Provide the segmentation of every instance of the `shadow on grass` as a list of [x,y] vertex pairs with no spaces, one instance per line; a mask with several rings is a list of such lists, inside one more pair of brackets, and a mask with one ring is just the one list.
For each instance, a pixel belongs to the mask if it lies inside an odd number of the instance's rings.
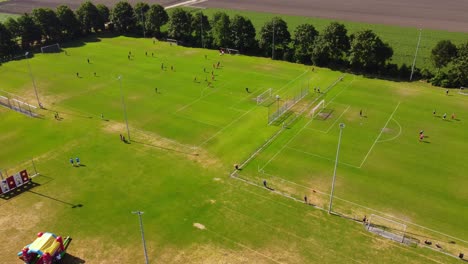
[[78,257],[71,255],[67,253],[63,258],[60,263],[65,264],[81,264],[86,263],[86,261]]
[[30,181],[30,182],[15,189],[5,194],[1,194],[0,197],[0,199],[4,200],[8,200],[7,201],[25,192],[27,192],[36,187],[40,186],[41,184],[34,182]]
[[80,208],[84,206],[81,204],[73,204],[50,196],[36,192],[35,191],[27,190],[27,192],[32,193],[45,198],[62,203],[63,204],[71,206],[71,208]]

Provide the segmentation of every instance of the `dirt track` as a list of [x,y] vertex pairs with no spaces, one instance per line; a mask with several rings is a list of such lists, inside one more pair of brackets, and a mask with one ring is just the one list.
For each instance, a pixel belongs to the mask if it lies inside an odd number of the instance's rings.
[[[209,0],[197,5],[199,6],[268,12],[282,14],[306,16],[364,22],[418,27],[463,32],[468,32],[468,0],[449,0],[445,1],[437,0],[331,0],[325,1],[321,0]],[[78,0],[10,0],[6,2],[0,2],[0,12],[21,14],[25,12],[29,12],[36,7],[49,7],[53,8],[61,4],[66,4],[73,8],[78,7],[82,2]],[[157,3],[166,6],[185,1],[177,0],[145,0],[149,3]],[[119,0],[94,0],[93,3],[103,3],[111,7]],[[128,0],[133,4],[140,0]]]

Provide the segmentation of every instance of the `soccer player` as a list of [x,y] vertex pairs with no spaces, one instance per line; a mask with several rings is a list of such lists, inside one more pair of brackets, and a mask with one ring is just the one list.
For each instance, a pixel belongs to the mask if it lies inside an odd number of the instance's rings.
[[96,72],[94,72],[94,77],[96,77]]
[[420,134],[419,136],[419,140],[422,141],[424,138],[424,134]]
[[156,86],[155,90],[155,93],[158,93],[158,88]]
[[455,117],[455,113],[452,113],[451,118],[452,120],[455,119],[456,115]]
[[443,118],[445,120],[447,115],[448,114],[444,113]]
[[76,72],[76,75],[79,79],[79,72]]
[[359,115],[360,113],[360,117],[362,117],[362,110],[361,108]]
[[422,135],[424,132],[424,130],[420,130],[419,135]]
[[76,157],[76,162],[77,166],[80,166],[80,161],[79,157]]
[[449,94],[449,90],[447,88],[446,93],[447,97]]
[[161,64],[161,70],[165,69],[164,68],[164,64],[162,62]]
[[436,109],[433,110],[433,115],[437,114],[436,113]]
[[74,159],[72,158],[70,158],[70,162],[72,166],[76,166],[74,164]]
[[145,53],[145,56],[148,56],[147,50]]
[[245,89],[247,93],[250,93],[249,88],[247,86]]
[[307,205],[308,203],[308,201],[307,196],[304,196],[304,200]]
[[265,180],[263,180],[263,183],[264,187],[268,188],[267,185],[267,181]]
[[89,58],[87,58],[87,62],[89,65],[90,61]]

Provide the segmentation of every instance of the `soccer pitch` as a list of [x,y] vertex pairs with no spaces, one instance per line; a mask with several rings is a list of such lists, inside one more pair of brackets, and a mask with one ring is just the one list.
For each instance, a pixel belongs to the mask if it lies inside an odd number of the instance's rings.
[[[367,232],[362,225],[294,201],[278,194],[301,200],[305,194],[311,203],[321,208],[327,208],[339,131],[338,124],[345,123],[337,172],[334,211],[351,218],[361,219],[365,215],[378,214],[408,225],[408,235],[416,239],[429,239],[442,245],[442,250],[450,253],[467,248],[466,221],[468,217],[464,154],[468,146],[467,135],[468,98],[455,92],[445,95],[445,91],[419,83],[399,83],[365,78],[324,69],[254,57],[219,55],[217,51],[185,48],[162,42],[124,37],[102,37],[65,47],[66,53],[37,54],[29,60],[41,101],[47,109],[39,111],[43,118],[31,118],[5,108],[0,108],[3,131],[0,135],[0,168],[9,169],[33,157],[41,175],[33,179],[37,186],[14,197],[0,199],[2,231],[0,242],[5,248],[7,263],[13,263],[16,253],[40,231],[49,231],[75,238],[69,249],[71,263],[116,263],[135,263],[143,260],[137,217],[131,211],[142,210],[150,260],[163,263],[335,263],[344,260],[361,263],[379,259],[383,264],[402,260],[406,263],[449,262],[457,260],[423,247],[408,247]],[[0,65],[1,90],[19,95],[30,103],[36,104],[26,60],[19,60]],[[310,93],[296,103],[274,125],[268,125],[268,116],[308,87]],[[234,164],[240,164],[279,130],[283,132],[238,172],[238,177],[244,181],[229,177]],[[119,140],[119,133],[127,137],[122,107],[120,83],[127,112],[131,141],[126,145]],[[269,103],[257,106],[256,97],[271,87],[273,92]],[[314,116],[308,114],[310,109],[323,98],[326,106]],[[68,159],[79,155],[84,165],[78,168],[70,166]],[[420,142],[418,138],[421,129],[427,137]],[[262,187],[264,179],[275,192]],[[57,111],[60,119],[53,119]]]

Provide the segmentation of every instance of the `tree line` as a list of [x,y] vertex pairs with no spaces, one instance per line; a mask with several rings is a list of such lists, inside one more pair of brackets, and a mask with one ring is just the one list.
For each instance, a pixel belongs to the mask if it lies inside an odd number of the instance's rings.
[[[222,47],[236,49],[245,54],[270,57],[274,59],[348,70],[355,72],[402,79],[408,79],[411,69],[406,65],[399,66],[390,62],[394,52],[392,47],[371,30],[362,30],[349,35],[345,26],[336,22],[330,24],[319,33],[312,24],[302,24],[295,29],[292,37],[287,24],[281,17],[275,17],[263,25],[257,38],[256,30],[249,18],[238,15],[231,17],[222,12],[215,13],[211,19],[200,11],[195,13],[179,8],[173,9],[170,16],[162,6],[157,4],[150,5],[140,2],[133,6],[124,1],[119,2],[111,9],[101,4],[96,5],[86,0],[75,12],[65,5],[61,5],[54,10],[46,8],[35,8],[31,14],[25,14],[16,19],[10,18],[0,25],[0,57],[10,57],[20,52],[51,43],[70,41],[96,32],[113,31],[119,34],[128,34],[147,37],[166,38],[173,38],[188,46],[218,49]],[[435,85],[450,87],[467,86],[468,74],[468,42],[457,47],[449,41],[440,41],[432,51],[431,61],[438,70],[434,73],[428,70],[415,69],[414,77],[428,79]],[[162,32],[162,27],[168,29]]]

